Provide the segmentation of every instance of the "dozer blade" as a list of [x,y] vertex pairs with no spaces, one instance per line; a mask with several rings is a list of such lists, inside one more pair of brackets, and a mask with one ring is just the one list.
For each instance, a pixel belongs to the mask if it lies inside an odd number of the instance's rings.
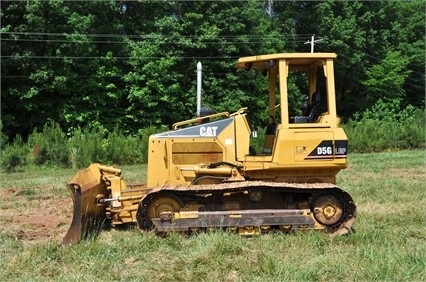
[[99,200],[105,197],[108,193],[106,184],[103,178],[98,164],[92,164],[87,168],[78,172],[69,182],[67,186],[71,193],[73,202],[73,216],[71,226],[63,239],[62,244],[70,244],[92,235],[96,235],[100,230],[105,220],[105,205],[99,202]]

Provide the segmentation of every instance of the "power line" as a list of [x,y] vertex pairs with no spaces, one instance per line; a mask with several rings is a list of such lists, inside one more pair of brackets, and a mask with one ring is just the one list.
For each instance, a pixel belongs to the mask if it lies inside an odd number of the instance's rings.
[[[84,56],[86,57],[80,56],[27,56],[5,55],[7,56],[2,55],[1,58],[11,58],[28,59],[26,58],[35,59],[108,59],[106,60],[113,59],[161,59],[166,57],[164,56],[151,56],[147,57],[143,56],[124,56],[112,57],[90,56]],[[238,56],[218,56],[198,57],[200,56],[181,57],[177,56],[176,59],[209,59],[213,60],[218,59],[236,59],[240,57]]]
[[[148,2],[167,3],[171,1],[161,0],[126,0],[123,2],[137,2],[141,3]],[[225,2],[222,0],[173,0],[173,2]],[[2,0],[2,2],[31,2],[31,0]],[[63,0],[63,2],[89,2],[93,0],[91,0]],[[235,2],[248,2],[248,0],[229,0],[228,3]],[[289,2],[289,0],[274,0],[274,2]],[[98,2],[112,2],[109,0],[98,0]],[[52,0],[39,0],[39,2],[49,2]],[[311,1],[317,1],[315,0],[308,0],[308,2]]]
[[[83,40],[59,40],[53,39],[49,40],[37,39],[3,39],[0,41],[13,42],[17,42],[15,43],[24,42],[52,43],[83,44],[81,43],[88,44],[128,44],[127,42],[121,41],[92,40],[91,41]],[[204,39],[195,41],[191,41],[191,43],[200,43],[209,45],[226,44],[224,45],[231,44],[246,43],[248,39],[249,43],[264,43],[268,41],[268,38],[263,38],[255,39],[245,38],[229,40],[222,41],[224,38],[218,38],[214,39],[213,38],[209,39]],[[142,39],[137,41],[133,39],[133,42],[141,42],[148,43],[150,42],[159,44],[178,45],[183,45],[188,44],[184,42],[172,41],[164,41],[146,40]],[[305,40],[286,40],[285,43],[301,43],[305,42]],[[275,41],[277,38],[269,38],[270,41]]]
[[[168,37],[177,36],[172,34],[157,34],[159,33],[151,34],[102,34],[80,33],[63,33],[43,32],[21,31],[5,31],[0,33],[3,35],[13,35],[36,36],[77,36],[94,37],[117,38],[141,38],[146,39],[153,38]],[[263,38],[267,37],[276,38],[276,35],[266,35],[240,34],[235,35],[219,35],[218,38],[222,38],[227,39],[237,38],[243,36],[251,38]],[[280,38],[295,38],[293,37],[304,39],[310,38],[312,34],[299,34],[295,35],[280,35]],[[180,38],[199,38],[203,36],[187,35],[179,35]]]
[[[94,38],[113,38],[124,39],[124,38],[145,40],[148,44],[151,40],[168,39],[175,37],[174,35],[160,34],[149,35],[121,34],[97,34],[73,33],[69,34],[65,33],[27,32],[19,32],[12,31],[8,32],[1,32],[1,35],[23,36],[27,38],[1,38],[2,41],[13,42],[38,42],[47,43],[51,42],[60,43],[86,43],[90,44],[94,43],[111,44],[128,44],[123,41],[95,40],[88,41],[82,40],[77,40],[69,38],[71,36],[84,36]],[[236,44],[248,40],[253,43],[264,42],[269,39],[276,39],[276,36],[266,35],[256,35],[240,34],[238,35],[222,35],[217,37],[207,38],[203,38],[198,42],[207,45],[214,44],[218,44],[218,40],[226,40],[219,44]],[[142,57],[126,56],[114,57],[90,56],[83,57],[81,56],[37,56],[1,55],[0,58],[33,59],[118,59],[158,59],[165,58],[162,56]],[[313,34],[296,34],[294,35],[282,35],[280,38],[292,43],[311,43],[311,52],[312,50],[312,42],[320,41],[312,38]],[[205,60],[228,59],[237,59],[240,57],[234,56],[199,57],[193,56],[191,57],[179,57],[179,59],[201,59]],[[360,53],[375,60],[377,62],[382,61],[379,58],[348,46],[349,49],[355,52]],[[70,39],[42,39],[28,38],[30,36],[66,37]],[[184,35],[178,38],[191,39],[200,39],[200,36]],[[178,42],[156,42],[159,44],[185,44]],[[413,70],[409,70],[413,73],[419,75],[425,75]],[[311,38],[310,42],[305,40]]]

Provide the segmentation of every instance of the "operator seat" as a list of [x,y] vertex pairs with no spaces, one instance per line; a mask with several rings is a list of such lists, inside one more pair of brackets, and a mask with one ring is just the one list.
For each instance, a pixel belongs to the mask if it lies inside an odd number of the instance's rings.
[[310,105],[308,105],[308,110],[306,115],[291,117],[290,120],[291,123],[307,123],[312,122],[317,118],[318,114],[319,107],[321,103],[321,94],[318,89],[317,91],[316,91],[312,94],[311,101]]

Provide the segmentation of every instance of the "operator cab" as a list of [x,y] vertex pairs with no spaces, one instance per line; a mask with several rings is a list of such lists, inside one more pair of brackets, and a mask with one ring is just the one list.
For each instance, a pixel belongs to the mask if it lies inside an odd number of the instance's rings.
[[244,69],[248,71],[259,71],[260,74],[267,74],[268,102],[268,115],[269,119],[268,128],[265,132],[265,142],[263,150],[263,154],[273,155],[274,147],[280,132],[295,129],[333,128],[338,126],[339,120],[336,115],[333,61],[337,56],[335,53],[281,53],[279,54],[263,55],[240,58],[237,64],[237,68]]

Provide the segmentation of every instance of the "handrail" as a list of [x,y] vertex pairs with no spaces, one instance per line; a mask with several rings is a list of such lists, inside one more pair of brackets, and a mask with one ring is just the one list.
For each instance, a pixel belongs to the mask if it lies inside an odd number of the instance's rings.
[[244,107],[242,108],[241,108],[236,112],[230,115],[231,116],[233,116],[245,113],[248,109],[248,107]]
[[197,122],[201,122],[203,119],[207,119],[219,117],[224,116],[228,117],[237,115],[245,113],[248,109],[248,107],[242,107],[244,108],[240,108],[237,112],[230,114],[228,113],[230,112],[223,112],[205,116],[195,118],[188,120],[175,123],[172,125],[173,130],[179,129],[180,126]]
[[197,122],[201,122],[203,119],[210,118],[214,118],[223,116],[230,117],[229,112],[220,112],[222,113],[218,113],[201,117],[194,118],[189,120],[178,122],[174,124],[173,125],[173,129],[175,130],[179,128],[180,126]]

